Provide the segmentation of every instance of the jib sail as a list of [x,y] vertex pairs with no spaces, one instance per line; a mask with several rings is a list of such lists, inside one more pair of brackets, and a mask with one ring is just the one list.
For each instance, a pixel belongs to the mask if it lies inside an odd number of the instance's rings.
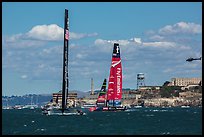
[[106,79],[104,79],[103,84],[99,93],[99,95],[97,99],[96,105],[99,106],[105,106],[106,104]]

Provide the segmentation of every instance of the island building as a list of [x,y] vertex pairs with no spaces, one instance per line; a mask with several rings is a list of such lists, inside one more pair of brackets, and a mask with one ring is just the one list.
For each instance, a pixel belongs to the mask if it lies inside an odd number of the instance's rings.
[[184,91],[191,90],[193,91],[197,88],[202,87],[202,78],[172,78],[170,84],[169,82],[168,86],[177,86],[181,87],[181,90]]
[[194,84],[199,85],[199,83],[202,87],[202,78],[171,78],[171,82],[167,85],[170,86],[180,86],[184,87],[190,85],[196,85]]
[[[53,103],[57,103],[61,104],[62,102],[62,92],[60,91],[56,93],[51,94],[53,95],[52,96]],[[72,105],[75,101],[76,103],[77,97],[77,92],[68,92],[68,97],[67,98],[69,103],[70,101]]]

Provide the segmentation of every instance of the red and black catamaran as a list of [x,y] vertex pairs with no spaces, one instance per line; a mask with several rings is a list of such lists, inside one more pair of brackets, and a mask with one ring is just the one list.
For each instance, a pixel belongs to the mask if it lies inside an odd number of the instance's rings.
[[[126,107],[123,107],[121,103],[122,95],[122,67],[120,55],[120,48],[118,43],[114,43],[112,58],[112,61],[110,71],[108,86],[108,89],[106,93],[104,90],[105,87],[106,89],[106,79],[105,79],[97,100],[97,106],[89,109],[91,111],[122,111],[126,110]],[[102,105],[103,104],[105,105]]]

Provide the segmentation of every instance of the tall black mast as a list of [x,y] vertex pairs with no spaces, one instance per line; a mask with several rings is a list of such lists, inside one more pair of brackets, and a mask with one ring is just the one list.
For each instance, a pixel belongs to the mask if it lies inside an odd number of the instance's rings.
[[64,28],[64,44],[63,59],[63,76],[62,91],[62,113],[63,113],[67,106],[68,89],[69,85],[68,72],[68,53],[69,37],[69,24],[68,11],[69,10],[65,9],[65,13]]

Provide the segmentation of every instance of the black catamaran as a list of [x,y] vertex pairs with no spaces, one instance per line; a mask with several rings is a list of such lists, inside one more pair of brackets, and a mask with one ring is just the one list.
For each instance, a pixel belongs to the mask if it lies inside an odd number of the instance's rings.
[[62,107],[61,109],[63,114],[65,112],[63,111],[67,108],[67,104],[68,90],[69,85],[68,72],[68,51],[69,47],[68,49],[69,43],[69,24],[68,11],[69,10],[65,9],[65,13],[64,28],[64,44],[63,59],[63,74],[62,89]]
[[[58,109],[51,108],[44,110],[47,111],[43,114],[52,115],[84,115],[86,114],[79,110],[76,110],[76,112],[72,112],[67,108],[68,96],[69,81],[68,76],[68,59],[69,43],[69,24],[68,11],[69,10],[65,9],[65,13],[64,28],[64,39],[63,56],[63,72],[62,89],[62,103],[60,108]],[[55,103],[58,103],[58,98],[57,96],[57,102]],[[60,109],[61,113],[59,111]]]

